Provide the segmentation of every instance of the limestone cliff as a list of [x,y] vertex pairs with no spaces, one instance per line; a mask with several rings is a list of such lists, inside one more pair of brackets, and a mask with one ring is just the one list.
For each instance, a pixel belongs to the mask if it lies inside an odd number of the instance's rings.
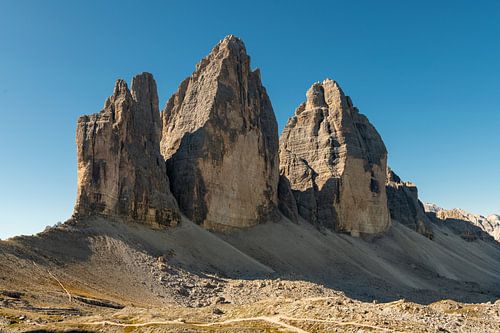
[[265,89],[262,85],[259,71],[250,69],[250,60],[242,41],[234,36],[228,36],[215,46],[210,54],[198,63],[193,74],[182,82],[177,92],[171,97],[162,113],[163,127],[161,145],[161,151],[166,161],[172,191],[183,213],[192,220],[210,229],[217,229],[249,227],[272,218],[277,213],[278,159],[278,142],[277,125],[272,106]]
[[295,114],[288,122],[280,139],[280,174],[288,179],[296,200],[299,214],[307,220],[343,232],[348,232],[355,236],[362,234],[378,234],[387,230],[390,225],[390,220],[385,189],[387,154],[385,146],[380,136],[364,115],[360,114],[335,81],[328,79],[320,83],[315,83],[307,93],[307,100],[296,109]]
[[432,239],[433,235],[431,224],[431,222],[425,213],[423,205],[418,198],[418,190],[415,184],[403,181],[388,167],[387,181],[386,186],[388,205],[392,219],[393,219],[429,238]]
[[165,163],[160,153],[159,143],[161,126],[156,84],[151,74],[143,73],[133,78],[131,91],[124,80],[117,81],[112,95],[106,101],[103,110],[93,115],[80,117],[77,124],[78,188],[75,214],[79,216],[100,215],[134,221],[155,226],[176,224],[179,219],[179,213],[177,203],[170,192]]

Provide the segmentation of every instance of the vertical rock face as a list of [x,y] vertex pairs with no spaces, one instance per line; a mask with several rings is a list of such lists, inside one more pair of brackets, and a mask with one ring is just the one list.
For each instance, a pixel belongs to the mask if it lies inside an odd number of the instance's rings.
[[107,98],[103,111],[92,115],[79,117],[76,136],[78,160],[78,189],[75,213],[81,217],[95,214],[135,221],[155,226],[176,224],[179,218],[177,203],[170,192],[165,163],[160,153],[159,143],[161,127],[156,84],[151,74],[144,73],[133,78],[131,91],[124,80],[117,80],[112,97]]
[[230,227],[246,227],[254,225],[276,214],[277,205],[278,167],[278,143],[277,124],[271,103],[261,82],[259,71],[250,69],[250,59],[246,52],[243,42],[234,36],[228,36],[213,48],[212,52],[197,64],[195,72],[182,82],[177,92],[171,97],[162,113],[163,127],[161,145],[161,151],[167,162],[168,175],[171,181],[171,188],[184,214],[197,223],[211,229],[222,229]]
[[298,209],[296,200],[293,193],[291,189],[290,182],[285,176],[281,175],[279,179],[278,190],[278,205],[279,209],[283,214],[285,216],[293,222],[297,222],[299,217]]
[[397,221],[427,237],[432,239],[433,234],[430,221],[425,212],[423,204],[418,200],[418,190],[415,184],[408,182],[403,182],[389,167],[388,169],[386,188],[388,205],[390,212],[391,218]]
[[385,186],[387,151],[380,136],[364,115],[360,114],[335,81],[327,79],[321,83],[315,83],[307,93],[307,100],[296,109],[295,116],[288,121],[280,140],[280,171],[289,181],[296,200],[299,214],[307,220],[345,232],[349,232],[355,236],[362,234],[377,234],[386,231],[390,225]]

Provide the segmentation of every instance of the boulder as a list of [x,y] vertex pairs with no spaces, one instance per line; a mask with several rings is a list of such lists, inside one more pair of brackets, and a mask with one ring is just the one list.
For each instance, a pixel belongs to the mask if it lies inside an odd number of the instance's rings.
[[278,205],[277,189],[279,180],[277,123],[270,100],[262,84],[259,70],[251,70],[249,57],[242,41],[233,35],[226,37],[215,46],[209,55],[200,61],[192,75],[183,81],[162,112],[163,129],[161,143],[161,151],[167,163],[167,169],[171,184],[171,189],[183,213],[193,221],[209,229],[245,228],[277,217]]
[[147,224],[157,227],[177,224],[180,216],[177,204],[169,189],[169,184],[164,160],[160,152],[160,141],[161,127],[156,84],[151,74],[143,73],[133,78],[131,91],[124,80],[117,80],[113,94],[106,100],[103,110],[96,114],[82,116],[78,119],[76,140],[77,146],[78,176],[77,200],[74,214],[81,217],[85,216],[99,215]]
[[329,79],[316,83],[308,90],[306,102],[301,104],[289,120],[280,138],[280,174],[288,179],[295,198],[299,214],[305,219],[313,223],[357,236],[361,234],[371,235],[383,233],[390,227],[390,220],[385,187],[386,177],[387,151],[381,137],[365,116],[359,113],[358,109],[354,107],[350,98],[343,93],[337,82]]

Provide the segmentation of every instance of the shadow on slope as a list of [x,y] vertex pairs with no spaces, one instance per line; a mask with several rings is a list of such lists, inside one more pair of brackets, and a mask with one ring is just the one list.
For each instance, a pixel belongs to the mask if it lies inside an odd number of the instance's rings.
[[369,241],[327,231],[321,231],[304,222],[294,224],[287,220],[277,223],[266,223],[250,229],[224,234],[211,233],[185,219],[179,227],[161,231],[153,230],[141,225],[131,225],[99,219],[91,219],[83,221],[71,221],[61,227],[31,237],[19,237],[0,243],[0,289],[19,289],[52,292],[61,288],[53,277],[58,277],[74,295],[104,295],[109,299],[137,304],[159,305],[178,300],[180,290],[165,286],[154,270],[157,258],[168,261],[170,275],[181,278],[184,271],[193,276],[192,283],[196,283],[196,278],[209,275],[250,280],[276,278],[287,280],[305,280],[344,292],[349,297],[364,301],[390,301],[403,298],[419,303],[428,303],[443,299],[452,299],[463,302],[483,302],[500,298],[500,247],[497,243],[480,240],[467,242],[443,226],[436,226],[433,241],[395,222],[389,233],[383,237]]
[[318,231],[307,223],[295,224],[281,223],[261,225],[249,230],[222,236],[227,241],[244,252],[289,278],[304,279],[323,284],[328,287],[345,292],[347,296],[365,301],[377,300],[390,301],[403,298],[420,303],[428,303],[442,299],[452,299],[464,302],[481,302],[497,299],[500,295],[499,285],[500,277],[500,246],[494,242],[467,242],[445,228],[436,227],[433,241],[396,222],[389,233],[383,237],[370,241],[328,231]]

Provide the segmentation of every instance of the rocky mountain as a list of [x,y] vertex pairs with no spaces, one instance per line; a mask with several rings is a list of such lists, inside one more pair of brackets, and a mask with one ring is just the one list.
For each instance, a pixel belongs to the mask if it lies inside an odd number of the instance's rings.
[[436,206],[422,205],[415,184],[401,180],[387,165],[387,150],[380,135],[333,79],[313,84],[283,131],[279,143],[275,115],[258,70],[252,70],[243,42],[235,36],[226,36],[198,63],[193,74],[183,81],[160,113],[155,79],[146,72],[133,78],[130,90],[125,81],[119,79],[100,113],[80,117],[77,124],[78,190],[74,216],[34,236],[21,236],[0,242],[0,332],[209,332],[332,332],[337,331],[440,332],[500,332],[500,245],[486,232],[499,233],[499,215],[486,218],[459,210],[444,210]]
[[430,219],[426,215],[423,205],[418,198],[418,189],[414,183],[402,181],[389,167],[388,169],[386,187],[388,201],[388,205],[392,219],[396,220],[406,226],[431,239],[432,239],[433,235]]
[[242,41],[231,34],[214,47],[211,53],[197,64],[195,72],[181,83],[177,92],[171,97],[162,113],[163,127],[161,145],[161,151],[167,162],[167,170],[171,183],[171,188],[183,213],[193,221],[211,229],[218,229],[248,227],[277,217],[278,166],[278,139],[277,124],[270,100],[261,82],[259,70],[251,70],[249,57]]
[[500,242],[500,220],[499,215],[493,214],[487,217],[477,214],[473,214],[457,208],[448,210],[440,207],[434,204],[426,203],[424,206],[429,216],[442,223],[447,223],[460,233],[465,237],[471,239],[484,238],[488,238],[489,235],[495,239],[495,240]]
[[379,234],[384,232],[390,227],[390,222],[385,185],[386,181],[387,152],[381,137],[365,116],[359,113],[349,97],[345,95],[336,81],[327,80],[313,84],[306,94],[307,98],[297,109],[294,116],[290,118],[280,138],[280,174],[287,178],[295,198],[299,214],[306,220],[343,232],[347,232],[354,236],[362,234]]
[[176,224],[180,218],[177,204],[169,189],[169,183],[163,158],[160,153],[160,132],[161,126],[156,83],[151,74],[143,73],[133,78],[131,91],[124,80],[116,81],[113,95],[106,100],[103,110],[93,115],[80,117],[77,126],[78,186],[75,214],[80,217],[99,215],[144,223],[154,226],[162,226]]

